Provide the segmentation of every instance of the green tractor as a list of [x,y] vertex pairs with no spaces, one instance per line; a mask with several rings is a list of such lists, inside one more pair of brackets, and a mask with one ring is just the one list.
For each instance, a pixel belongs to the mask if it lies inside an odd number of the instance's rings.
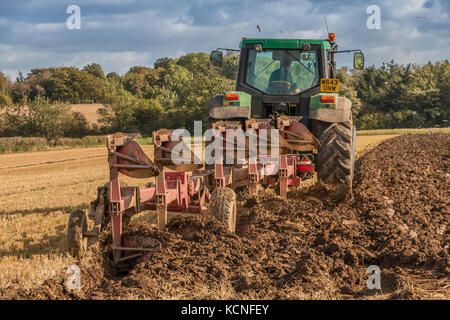
[[[353,174],[355,148],[354,144],[356,131],[353,125],[350,99],[338,95],[339,81],[336,77],[336,69],[335,54],[345,52],[354,52],[353,67],[360,70],[364,68],[364,56],[361,50],[352,50],[338,51],[332,32],[326,40],[287,39],[242,39],[239,50],[240,54],[236,85],[236,90],[215,96],[210,100],[209,117],[209,126],[213,128],[215,123],[235,124],[240,123],[244,126],[246,122],[251,121],[270,123],[275,129],[280,122],[276,118],[285,117],[297,123],[297,136],[311,135],[318,143],[309,148],[293,143],[293,149],[300,153],[313,154],[315,167],[318,178],[328,184],[344,186],[346,191],[351,193]],[[213,67],[221,67],[224,51],[231,49],[217,49],[211,53],[210,62]]]

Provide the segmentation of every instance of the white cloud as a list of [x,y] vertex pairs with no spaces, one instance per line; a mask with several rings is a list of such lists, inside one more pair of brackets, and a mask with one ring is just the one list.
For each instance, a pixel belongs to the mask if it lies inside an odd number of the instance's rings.
[[390,11],[388,12],[394,17],[400,18],[404,17],[408,17],[414,15],[426,13],[427,9],[423,6],[428,0],[413,0],[415,1],[407,0],[397,0],[395,1],[385,1],[382,6]]

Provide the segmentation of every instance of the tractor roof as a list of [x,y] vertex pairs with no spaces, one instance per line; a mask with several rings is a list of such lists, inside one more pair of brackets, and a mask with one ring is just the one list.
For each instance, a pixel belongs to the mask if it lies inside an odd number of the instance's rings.
[[330,50],[331,48],[330,44],[328,40],[320,40],[298,39],[272,39],[252,38],[254,39],[243,38],[241,42],[241,48],[244,48],[246,44],[251,43],[257,43],[261,44],[264,49],[302,49],[304,44],[317,44],[321,45],[321,49]]

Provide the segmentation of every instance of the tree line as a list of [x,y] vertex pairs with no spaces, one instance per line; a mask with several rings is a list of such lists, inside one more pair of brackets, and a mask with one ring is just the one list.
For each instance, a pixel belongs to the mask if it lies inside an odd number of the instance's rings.
[[[56,67],[32,69],[25,78],[21,72],[13,83],[0,72],[0,106],[3,110],[0,114],[0,136],[43,136],[51,140],[61,136],[82,136],[88,134],[101,134],[117,131],[129,132],[136,131],[146,135],[162,127],[173,128],[191,128],[194,120],[205,120],[208,116],[208,102],[211,97],[227,90],[233,90],[239,57],[235,55],[226,55],[221,69],[210,68],[209,57],[206,53],[191,53],[178,58],[162,58],[157,60],[153,67],[135,66],[122,76],[114,71],[106,75],[99,64],[92,63],[80,69],[73,67]],[[378,67],[369,67],[361,71],[339,68],[340,92],[353,102],[353,118],[358,129],[397,128],[447,126],[449,117],[450,69],[448,61],[417,65],[413,64],[403,65],[390,61]],[[104,107],[98,110],[100,126],[90,127],[82,114],[71,112],[70,103],[102,103]]]
[[380,68],[370,67],[363,70],[353,70],[349,71],[345,68],[341,68],[337,73],[342,85],[340,91],[352,101],[353,115],[356,127],[360,129],[418,128],[437,127],[448,127],[450,116],[450,68],[449,61],[445,61],[420,65],[413,64],[401,65],[392,61],[382,64]]

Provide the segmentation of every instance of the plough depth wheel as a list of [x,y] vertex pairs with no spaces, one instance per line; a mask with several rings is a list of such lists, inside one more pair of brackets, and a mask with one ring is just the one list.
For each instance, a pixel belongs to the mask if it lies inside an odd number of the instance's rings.
[[84,211],[80,210],[76,210],[70,213],[68,224],[67,237],[69,250],[72,256],[77,257],[81,257],[87,249],[87,237],[84,236],[87,230],[87,219]]
[[225,222],[230,232],[234,233],[236,226],[236,196],[235,192],[231,189],[227,187],[218,187],[212,192],[209,209],[210,215],[216,219],[220,221]]

